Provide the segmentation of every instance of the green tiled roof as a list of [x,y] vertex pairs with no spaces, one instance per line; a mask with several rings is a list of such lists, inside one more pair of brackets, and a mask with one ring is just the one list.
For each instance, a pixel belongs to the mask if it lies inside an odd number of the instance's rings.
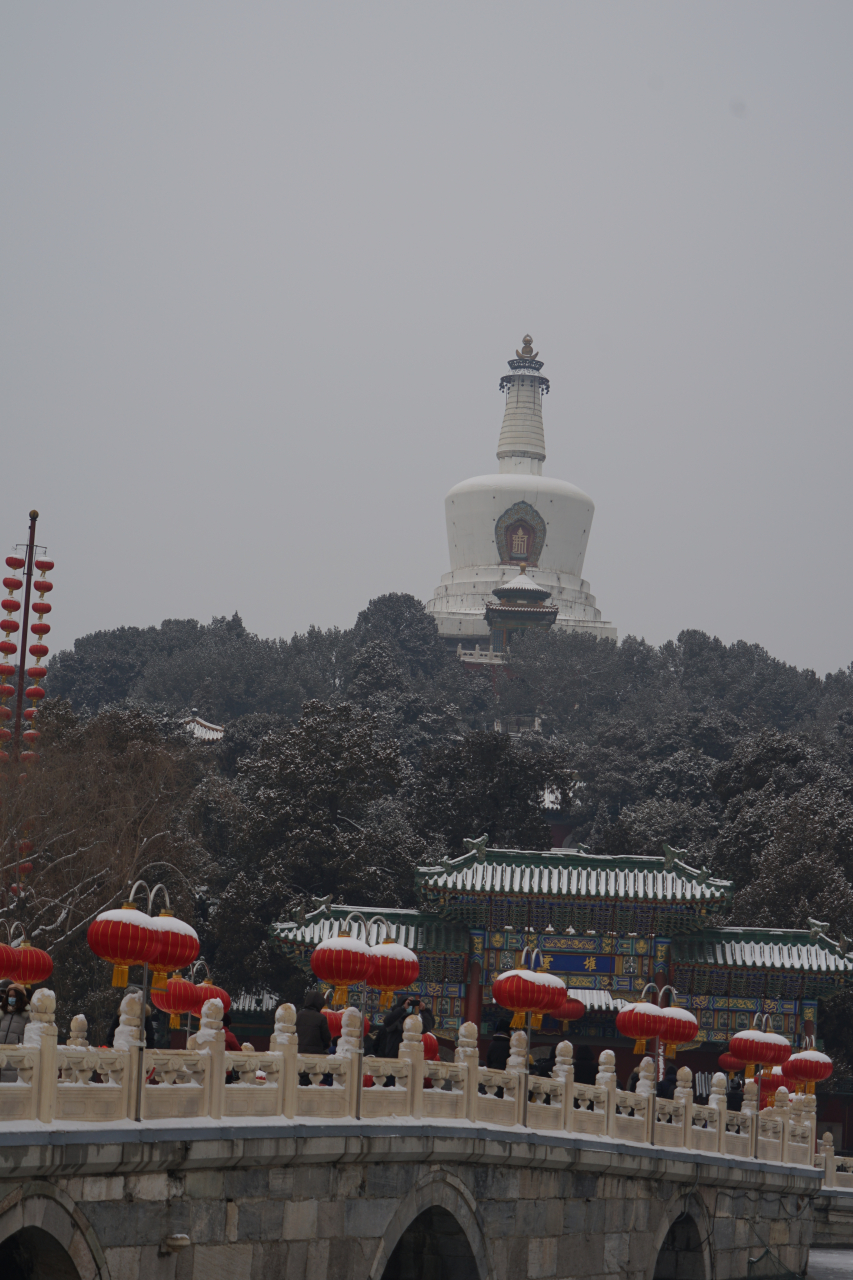
[[673,963],[683,965],[743,968],[844,975],[853,974],[853,954],[842,954],[841,946],[821,933],[805,930],[759,929],[742,929],[730,927],[671,939],[671,954]]
[[[466,955],[469,948],[469,931],[467,926],[456,925],[413,909],[407,909],[325,904],[316,910],[305,914],[304,919],[277,923],[271,926],[271,937],[289,951],[312,949],[321,942],[338,936],[348,913],[356,911],[363,915],[370,926],[371,917],[381,915],[387,920],[394,940],[414,950],[458,952]],[[369,927],[366,940],[370,947],[379,944],[386,935],[380,924],[375,923]],[[359,922],[353,920],[350,931],[353,937],[365,940],[365,930]]]
[[503,850],[479,848],[454,859],[446,859],[438,866],[417,868],[417,880],[423,890],[471,894],[526,894],[578,900],[607,899],[637,904],[691,905],[712,909],[726,904],[731,899],[732,882],[711,877],[706,869],[696,869],[674,856],[648,857],[595,855],[579,849],[553,850],[549,852]]

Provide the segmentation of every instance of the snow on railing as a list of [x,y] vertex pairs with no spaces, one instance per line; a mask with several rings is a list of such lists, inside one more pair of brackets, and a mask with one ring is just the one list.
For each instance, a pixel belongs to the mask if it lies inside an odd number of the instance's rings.
[[[67,1046],[57,1046],[52,1013],[42,1013],[39,1024],[27,1028],[23,1046],[0,1046],[0,1119],[52,1123],[70,1120],[99,1124],[124,1120],[250,1117],[370,1120],[391,1117],[522,1126],[538,1131],[582,1134],[622,1141],[823,1168],[825,1185],[853,1189],[853,1161],[835,1156],[830,1134],[816,1144],[815,1095],[792,1095],[778,1088],[773,1107],[758,1111],[758,1085],[746,1081],[741,1112],[726,1110],[726,1076],[714,1075],[707,1105],[694,1102],[691,1069],[680,1067],[673,1100],[656,1097],[654,1062],[646,1057],[640,1065],[636,1093],[618,1089],[613,1050],[601,1052],[595,1084],[575,1082],[572,1044],[559,1043],[551,1079],[526,1072],[526,1034],[514,1033],[506,1071],[479,1066],[476,1027],[470,1022],[461,1027],[453,1063],[424,1061],[420,1018],[407,1017],[399,1058],[361,1056],[359,1034],[361,1014],[350,1008],[345,1013],[335,1056],[298,1053],[294,1006],[280,1005],[269,1051],[227,1052],[215,1009],[186,1050],[97,1049],[78,1033]],[[137,1088],[140,1066],[144,1074],[142,1089]]]

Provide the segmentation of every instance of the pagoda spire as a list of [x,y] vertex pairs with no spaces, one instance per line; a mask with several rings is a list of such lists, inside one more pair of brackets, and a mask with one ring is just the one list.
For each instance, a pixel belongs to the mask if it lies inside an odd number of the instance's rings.
[[529,334],[524,337],[521,351],[516,351],[516,359],[507,361],[511,372],[501,378],[500,389],[506,393],[506,404],[497,453],[501,472],[524,472],[541,475],[543,462],[546,456],[541,403],[543,395],[549,392],[549,380],[540,374],[544,362],[537,360],[538,352],[533,351],[532,339]]

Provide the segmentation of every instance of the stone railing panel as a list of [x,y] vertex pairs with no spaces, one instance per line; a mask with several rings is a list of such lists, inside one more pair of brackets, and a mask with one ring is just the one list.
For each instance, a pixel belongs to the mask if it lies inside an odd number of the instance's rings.
[[564,1106],[564,1098],[567,1092],[563,1081],[532,1076],[529,1081],[528,1122],[529,1127],[547,1131],[564,1131],[566,1126],[566,1110]]
[[0,1120],[36,1120],[38,1115],[40,1049],[21,1046],[0,1046],[0,1072],[7,1074],[16,1072],[16,1079],[6,1081],[0,1080]]
[[781,1161],[782,1151],[783,1120],[776,1114],[775,1109],[768,1108],[758,1113],[758,1119],[756,1150],[756,1155],[759,1160],[775,1162]]
[[[330,1118],[344,1118],[352,1113],[350,1082],[350,1072],[355,1060],[348,1057],[313,1055],[296,1055],[293,1066],[299,1080],[295,1090],[295,1115],[324,1116]],[[285,1080],[284,1087],[286,1093],[287,1084]]]
[[684,1146],[684,1131],[685,1107],[683,1103],[655,1097],[654,1102],[655,1128],[655,1141],[656,1145],[679,1148]]
[[372,1077],[373,1085],[364,1089],[362,1095],[362,1117],[368,1119],[390,1116],[411,1115],[411,1105],[409,1083],[411,1063],[401,1059],[390,1059],[365,1056],[364,1061],[364,1073]]
[[222,1114],[228,1116],[246,1115],[257,1116],[277,1116],[282,1114],[284,1077],[282,1054],[271,1053],[224,1053],[224,1071],[237,1078],[224,1090]]
[[613,1136],[621,1140],[643,1142],[647,1140],[649,1109],[649,1099],[633,1092],[616,1090],[614,1101]]
[[576,1084],[574,1086],[574,1104],[571,1116],[573,1130],[582,1134],[603,1135],[606,1131],[605,1124],[607,1116],[607,1090],[604,1086]]
[[93,1047],[81,1048],[57,1047],[58,1082],[56,1091],[55,1118],[81,1120],[104,1123],[128,1118],[130,1111],[130,1083],[135,1074],[132,1064],[132,1056],[128,1051],[103,1049]]
[[753,1141],[755,1131],[754,1116],[746,1112],[725,1111],[720,1113],[724,1118],[724,1132],[722,1136],[723,1145],[722,1150],[723,1154],[747,1158],[752,1155]]
[[168,1051],[146,1050],[143,1055],[145,1081],[142,1090],[142,1119],[192,1118],[210,1115],[212,1063],[213,1059],[211,1052],[191,1050],[178,1050]]
[[[425,1062],[423,1066],[423,1086],[425,1090],[422,1102],[422,1115],[427,1118],[466,1119],[466,1109],[468,1069],[467,1065],[459,1063]],[[427,1089],[428,1080],[432,1087]]]
[[689,1145],[691,1149],[709,1152],[715,1152],[719,1150],[720,1135],[719,1130],[721,1113],[719,1109],[711,1105],[703,1106],[692,1104],[689,1134]]
[[520,1097],[518,1087],[518,1074],[495,1069],[481,1068],[478,1071],[478,1088],[476,1102],[476,1119],[485,1123],[512,1125],[518,1123]]

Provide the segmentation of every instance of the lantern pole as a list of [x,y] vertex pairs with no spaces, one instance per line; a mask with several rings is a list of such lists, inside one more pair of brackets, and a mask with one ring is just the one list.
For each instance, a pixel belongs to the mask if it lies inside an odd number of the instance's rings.
[[[146,1039],[145,1017],[147,1004],[148,988],[148,962],[146,961],[143,968],[140,1039],[134,1120],[141,1123],[143,1118],[142,1111]],[[146,914],[151,915],[152,892],[144,881],[138,879],[130,890],[129,901],[133,903],[133,897],[138,887],[142,887],[146,895]]]
[[[522,1116],[521,1123],[524,1128],[528,1126],[529,1067],[531,1052],[531,1039],[532,1011],[528,1010],[526,1014],[526,1047],[523,1078]],[[527,961],[531,972],[535,972],[535,966],[537,962],[542,966],[543,960],[540,950],[536,947],[532,952],[529,947],[525,946],[521,959],[522,966]]]
[[[37,510],[30,511],[30,524],[25,571],[25,586],[21,627],[21,645],[19,653],[18,681],[14,735],[14,752],[17,759],[20,744],[24,683],[24,671],[28,633],[28,626],[35,545],[35,536],[36,524],[39,514]],[[18,880],[20,881],[19,867],[21,862],[18,858]]]
[[[361,989],[361,1006],[359,1010],[358,1048],[355,1056],[357,1073],[355,1105],[355,1120],[361,1120],[361,1114],[363,1083],[364,1035],[364,1024],[366,1007],[367,975],[360,985]],[[353,920],[360,923],[364,931],[365,945],[369,946],[369,928],[368,923],[362,913],[354,910],[348,914],[340,929],[345,931]],[[389,930],[388,922],[382,917],[374,917],[372,922],[379,921],[386,927],[386,937]]]

